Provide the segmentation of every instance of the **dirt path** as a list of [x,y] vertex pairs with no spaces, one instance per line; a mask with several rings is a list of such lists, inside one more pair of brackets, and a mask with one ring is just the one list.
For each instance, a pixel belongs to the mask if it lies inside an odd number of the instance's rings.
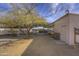
[[79,55],[79,48],[75,48],[75,49],[70,47],[63,42],[62,42],[58,40],[54,40],[54,39],[49,37],[48,35],[42,35],[44,34],[40,35],[36,35],[32,38],[34,39],[32,43],[27,49],[26,51],[25,49],[25,53],[24,51],[23,56],[64,56],[62,55],[66,56]]
[[13,42],[6,45],[0,46],[0,56],[18,56],[22,55],[22,54],[25,50],[25,49],[29,48],[28,47],[31,43],[33,39],[20,39],[22,40],[18,40]]

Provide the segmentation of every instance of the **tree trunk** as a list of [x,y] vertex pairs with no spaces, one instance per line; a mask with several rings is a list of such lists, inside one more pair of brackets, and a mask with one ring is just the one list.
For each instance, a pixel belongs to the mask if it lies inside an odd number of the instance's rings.
[[30,38],[30,29],[32,28],[25,28],[28,30],[26,31],[27,33],[26,35],[25,31],[23,31],[20,27],[19,29],[24,35],[25,33],[25,38]]
[[30,29],[28,27],[27,32],[27,38],[30,38]]

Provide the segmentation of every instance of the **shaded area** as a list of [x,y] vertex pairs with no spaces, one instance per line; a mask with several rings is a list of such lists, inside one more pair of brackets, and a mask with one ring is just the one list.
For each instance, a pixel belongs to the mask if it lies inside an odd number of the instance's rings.
[[10,43],[14,42],[18,40],[25,39],[27,38],[26,35],[17,35],[19,36],[13,35],[0,35],[0,47],[4,45],[8,45]]
[[67,45],[63,42],[58,40],[54,40],[54,39],[49,37],[48,35],[44,34],[36,34],[38,35],[34,35],[33,38],[34,39],[32,43],[27,49],[28,50],[24,50],[26,51],[21,55],[24,56],[71,56],[74,55],[72,56],[79,55],[79,48],[77,47],[78,48],[73,48]]

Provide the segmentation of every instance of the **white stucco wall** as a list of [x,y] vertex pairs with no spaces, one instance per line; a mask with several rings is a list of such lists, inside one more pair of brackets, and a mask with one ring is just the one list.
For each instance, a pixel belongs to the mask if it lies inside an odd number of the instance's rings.
[[59,20],[54,23],[54,31],[60,33],[60,39],[68,44],[69,42],[69,22],[68,17],[69,19],[68,15],[66,15]]
[[[18,28],[14,28],[12,33],[12,30],[9,28],[0,28],[0,35],[9,34],[15,33],[18,34],[22,34],[22,32],[20,32]],[[26,33],[27,29],[25,28],[21,29]]]
[[[68,14],[70,15],[65,15],[65,16],[61,18],[57,21],[54,23],[54,31],[60,33],[61,36],[60,37],[61,40],[66,42],[66,43],[70,45],[74,45],[75,44],[74,41],[75,40],[74,37],[74,28],[75,28],[79,29],[79,14]],[[79,35],[76,36],[76,40],[79,44]]]
[[[75,44],[74,41],[74,28],[78,28],[79,30],[79,15],[77,14],[71,14],[69,15],[70,19],[70,25],[69,29],[70,27],[69,34],[70,32],[69,37],[69,43],[70,45],[74,45]],[[78,36],[77,35],[77,37],[78,37]],[[78,39],[77,40],[78,42]]]

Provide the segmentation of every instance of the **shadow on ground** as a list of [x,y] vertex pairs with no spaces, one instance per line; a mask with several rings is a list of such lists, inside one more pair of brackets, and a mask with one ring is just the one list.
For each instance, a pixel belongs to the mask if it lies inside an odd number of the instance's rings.
[[[27,35],[18,35],[20,36],[12,35],[0,35],[0,47],[4,45],[8,45],[10,43],[17,41],[17,40],[26,39],[28,40],[29,39],[25,36]],[[31,38],[31,37],[30,36],[30,38]]]

